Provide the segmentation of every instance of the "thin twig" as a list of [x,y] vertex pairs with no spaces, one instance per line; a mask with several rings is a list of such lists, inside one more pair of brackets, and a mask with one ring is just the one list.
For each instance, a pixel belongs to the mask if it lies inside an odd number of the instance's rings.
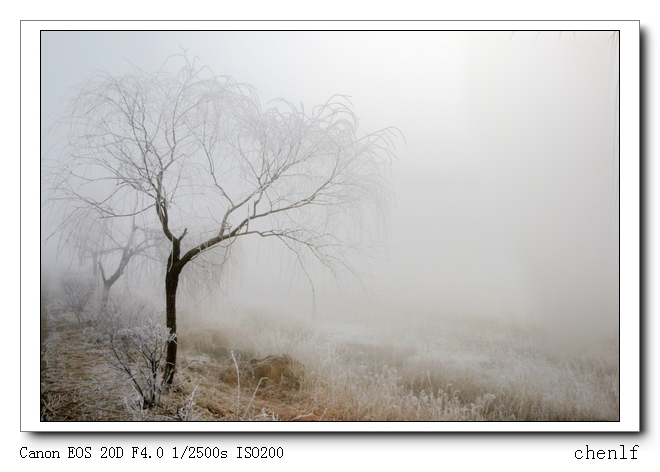
[[263,380],[268,379],[268,377],[261,377],[259,381],[257,386],[254,391],[251,399],[249,403],[244,412],[243,417],[245,417],[245,416],[249,410],[250,407],[254,399],[262,381]]
[[238,386],[237,391],[237,414],[240,414],[240,391],[241,393],[240,386],[240,374],[238,364],[234,354],[233,349],[231,352],[231,356],[233,360],[235,367],[237,375],[237,382]]

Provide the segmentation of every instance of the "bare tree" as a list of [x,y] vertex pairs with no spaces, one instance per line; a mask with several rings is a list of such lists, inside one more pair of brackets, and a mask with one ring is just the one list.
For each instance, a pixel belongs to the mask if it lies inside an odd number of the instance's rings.
[[[55,179],[51,178],[51,183],[56,184],[55,195],[65,202],[64,217],[46,240],[59,235],[60,252],[66,249],[77,257],[79,267],[84,270],[91,270],[93,278],[87,281],[93,286],[100,278],[99,305],[100,313],[106,313],[110,290],[125,272],[130,262],[139,257],[143,259],[153,259],[158,252],[152,250],[164,242],[162,234],[136,225],[135,217],[124,220],[105,218],[97,211],[88,208],[83,211],[75,205],[69,209],[68,204],[75,203],[75,197],[72,201],[67,190],[68,182],[61,176],[71,177],[68,173],[55,172]],[[45,205],[47,210],[56,207],[59,202],[48,199]]]
[[[137,256],[150,257],[149,250],[159,245],[159,238],[152,233],[137,226],[133,219],[127,236],[121,241],[116,234],[111,231],[105,232],[106,240],[105,244],[106,248],[100,250],[95,257],[95,261],[97,262],[102,284],[100,298],[100,309],[102,314],[107,313],[109,293],[112,287],[124,273],[129,263]],[[111,272],[106,272],[107,266],[104,268],[104,262],[109,265],[114,263],[115,270]]]
[[[254,89],[228,77],[217,76],[184,55],[170,57],[162,70],[151,74],[135,68],[132,73],[116,77],[101,72],[82,84],[70,106],[67,151],[59,176],[64,178],[59,197],[78,212],[94,211],[109,219],[137,218],[143,228],[159,228],[169,244],[165,275],[166,327],[173,336],[167,347],[165,379],[170,384],[175,371],[177,351],[176,301],[180,276],[184,267],[212,248],[220,248],[224,255],[238,238],[249,237],[276,238],[295,254],[304,270],[309,255],[332,271],[351,269],[352,251],[361,252],[357,242],[350,243],[349,225],[367,227],[382,216],[391,192],[385,176],[392,159],[392,128],[358,137],[357,120],[346,97],[336,96],[309,111],[281,99],[263,111]],[[184,63],[176,74],[165,71],[175,60]]]

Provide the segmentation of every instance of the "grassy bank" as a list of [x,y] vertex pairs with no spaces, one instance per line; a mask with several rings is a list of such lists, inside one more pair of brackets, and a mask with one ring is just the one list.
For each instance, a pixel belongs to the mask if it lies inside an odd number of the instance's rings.
[[[50,311],[47,321],[49,329],[42,358],[42,416],[44,420],[164,420],[235,421],[239,420],[446,421],[617,421],[619,412],[619,355],[617,338],[600,334],[575,336],[559,331],[553,332],[548,324],[517,319],[446,316],[385,317],[368,321],[337,319],[315,323],[256,313],[222,318],[181,313],[179,370],[174,386],[163,394],[159,405],[142,410],[124,373],[112,368],[112,354],[97,322],[81,322],[66,312]],[[254,374],[255,359],[286,354],[304,366],[293,383],[258,382]],[[129,323],[139,323],[139,317]]]

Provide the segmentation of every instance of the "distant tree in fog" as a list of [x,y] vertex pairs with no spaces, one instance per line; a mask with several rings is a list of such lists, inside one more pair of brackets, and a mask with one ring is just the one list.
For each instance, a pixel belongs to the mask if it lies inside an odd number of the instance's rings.
[[52,187],[48,188],[51,198],[47,199],[44,205],[44,211],[53,210],[61,220],[54,230],[46,239],[59,238],[59,252],[66,250],[77,259],[79,269],[90,272],[93,279],[87,280],[93,284],[99,282],[99,308],[102,314],[106,312],[110,290],[125,272],[129,264],[139,258],[144,266],[144,258],[154,258],[154,248],[164,241],[161,234],[138,226],[135,221],[135,217],[124,220],[113,218],[106,218],[93,207],[85,207],[87,203],[84,199],[80,201],[80,193],[70,191],[69,181],[74,177],[65,167],[53,167],[47,181]]
[[[162,70],[150,74],[136,68],[128,75],[116,76],[100,73],[83,83],[71,103],[68,124],[67,153],[63,154],[64,170],[58,173],[66,189],[64,197],[82,211],[94,211],[106,219],[135,219],[140,228],[157,228],[167,241],[168,253],[165,263],[166,325],[174,336],[167,346],[165,379],[170,384],[175,371],[177,351],[176,299],[180,276],[186,266],[211,248],[225,255],[236,240],[249,236],[276,239],[295,254],[304,270],[308,255],[332,271],[350,268],[361,248],[350,236],[351,227],[369,227],[368,218],[379,218],[391,192],[385,176],[392,158],[391,128],[360,136],[357,131],[357,120],[346,97],[336,96],[309,111],[281,99],[263,111],[254,89],[227,77],[215,76],[208,68],[200,67],[184,54],[170,58]],[[165,71],[175,61],[183,61],[176,74]]]
[[150,231],[140,227],[133,220],[126,234],[117,234],[110,231],[106,234],[105,243],[95,255],[96,264],[94,268],[98,267],[98,271],[101,281],[100,310],[104,314],[108,307],[109,292],[112,287],[125,272],[130,262],[138,258],[146,258],[153,257],[152,248],[159,245],[159,238]]

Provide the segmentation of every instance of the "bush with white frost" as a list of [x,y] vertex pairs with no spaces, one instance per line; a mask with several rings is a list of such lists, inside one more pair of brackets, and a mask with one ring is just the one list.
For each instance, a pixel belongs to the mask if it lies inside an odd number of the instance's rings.
[[110,351],[109,362],[113,367],[126,375],[137,395],[142,408],[147,408],[159,404],[161,395],[166,387],[164,376],[165,364],[165,356],[167,343],[175,341],[175,335],[173,334],[153,317],[148,317],[139,324],[119,328],[115,331],[110,333]]
[[61,295],[60,308],[65,312],[72,313],[80,323],[85,322],[88,312],[88,308],[95,292],[95,284],[92,278],[79,273],[68,273],[63,276],[61,283]]

